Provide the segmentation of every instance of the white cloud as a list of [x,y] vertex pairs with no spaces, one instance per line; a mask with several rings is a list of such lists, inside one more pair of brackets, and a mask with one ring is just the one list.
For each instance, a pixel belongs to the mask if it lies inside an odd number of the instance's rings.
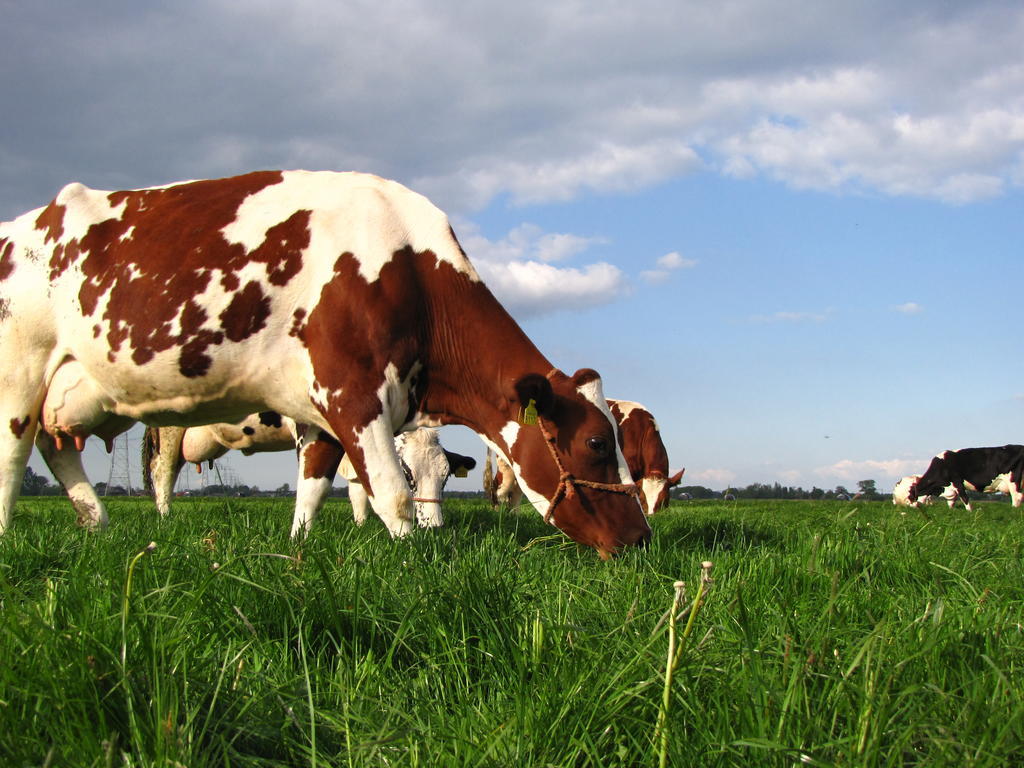
[[659,258],[656,262],[656,269],[641,271],[640,276],[643,280],[651,284],[655,284],[664,282],[670,277],[670,273],[677,270],[692,268],[698,264],[697,260],[683,257],[677,252],[670,252]]
[[[403,4],[401,25],[388,4],[341,4],[318,0],[299,0],[285,17],[273,3],[239,4],[182,0],[170,13],[143,5],[114,9],[62,6],[62,24],[53,25],[51,3],[12,4],[0,29],[0,59],[8,76],[0,87],[3,103],[18,104],[18,120],[4,124],[0,142],[17,163],[0,165],[0,205],[7,206],[12,190],[40,202],[72,177],[102,187],[113,177],[140,184],[279,166],[357,168],[400,179],[436,198],[449,210],[469,212],[502,195],[516,205],[567,200],[589,193],[626,193],[708,168],[743,178],[762,175],[796,187],[926,197],[958,204],[991,197],[1024,184],[1024,74],[1019,52],[1024,33],[1024,6],[999,0],[939,4],[918,0],[898,4],[780,3],[740,0],[712,9],[699,3],[641,0],[628,4],[549,3],[538,0],[451,7],[414,0]],[[232,39],[232,56],[224,58],[220,41]],[[96,88],[96,83],[117,81],[118,89]]]
[[685,477],[687,485],[699,485],[708,487],[714,490],[722,490],[735,484],[737,474],[731,470],[720,468],[708,468],[708,469],[693,471],[688,470]]
[[783,470],[778,473],[778,477],[782,484],[793,486],[799,485],[804,473],[799,470]]
[[[499,194],[509,194],[513,203],[521,205],[568,201],[584,192],[617,193],[634,191],[695,170],[702,165],[697,153],[684,142],[673,138],[664,138],[645,143],[632,144],[603,140],[581,150],[579,142],[567,147],[550,147],[546,141],[530,146],[525,151],[497,157],[492,155],[460,163],[461,170],[418,178],[413,186],[427,190],[437,190],[461,207],[481,207]],[[550,128],[558,133],[557,125]]]
[[548,233],[532,223],[524,223],[511,230],[501,240],[491,241],[481,236],[473,223],[460,221],[457,227],[461,241],[474,260],[480,259],[492,261],[537,260],[544,262],[562,261],[583,252],[592,246],[608,242],[602,237],[589,237],[566,233]]
[[879,490],[885,490],[885,484],[893,484],[901,477],[915,473],[923,472],[930,462],[930,459],[900,459],[874,460],[870,459],[857,461],[844,459],[828,466],[819,467],[813,470],[813,474],[830,482],[838,482],[848,483],[866,479],[875,479],[878,483]]
[[658,267],[668,270],[674,270],[687,268],[691,268],[697,265],[697,260],[682,257],[678,252],[670,252],[661,257],[657,261]]
[[628,286],[621,271],[613,265],[603,262],[587,265],[581,269],[558,267],[534,261],[501,263],[476,261],[476,266],[487,285],[507,309],[517,317],[541,315],[563,310],[581,309],[608,303],[628,292]]
[[915,302],[908,302],[892,307],[897,312],[907,315],[913,315],[923,313],[923,307]]
[[628,293],[632,289],[621,270],[607,262],[595,262],[578,267],[556,266],[547,262],[581,253],[591,245],[604,242],[603,238],[587,237],[561,233],[547,233],[533,224],[524,224],[512,230],[499,240],[493,241],[483,236],[471,223],[463,222],[458,225],[460,241],[486,284],[506,308],[516,317],[535,316],[563,310],[582,309],[611,302]]

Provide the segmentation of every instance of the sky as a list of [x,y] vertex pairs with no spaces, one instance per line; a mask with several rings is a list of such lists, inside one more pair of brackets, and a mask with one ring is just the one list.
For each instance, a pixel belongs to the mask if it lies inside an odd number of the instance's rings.
[[[428,196],[449,215],[461,242],[486,282],[548,358],[562,369],[597,368],[607,396],[639,401],[655,414],[674,469],[687,468],[683,483],[722,489],[759,482],[827,488],[873,478],[883,491],[945,449],[1024,442],[1024,357],[1021,336],[1021,273],[1024,239],[1024,9],[1020,2],[847,2],[524,0],[517,2],[182,0],[149,3],[0,0],[0,221],[45,204],[69,181],[111,191],[274,168],[358,170],[393,178]],[[226,466],[240,481],[271,489],[296,478],[293,455],[233,456]],[[483,459],[483,446],[468,429],[450,426],[440,434],[446,446]],[[94,438],[85,451],[91,478],[107,481],[112,462]],[[480,469],[448,488],[478,489]],[[136,462],[137,429],[127,452]]]

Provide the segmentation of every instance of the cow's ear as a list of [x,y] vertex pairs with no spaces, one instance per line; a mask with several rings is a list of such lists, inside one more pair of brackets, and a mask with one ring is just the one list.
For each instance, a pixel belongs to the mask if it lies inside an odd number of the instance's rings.
[[554,409],[554,395],[550,381],[543,375],[532,373],[519,378],[514,384],[515,400],[521,410],[527,409],[533,400],[533,407],[540,416],[550,418]]
[[685,468],[668,478],[668,485],[671,487],[678,485],[682,478],[685,471]]
[[595,370],[588,368],[579,369],[573,376],[572,380],[574,387],[578,388],[595,381],[600,381],[600,374]]
[[454,476],[461,478],[467,477],[469,470],[476,468],[476,461],[474,458],[444,450],[444,453]]

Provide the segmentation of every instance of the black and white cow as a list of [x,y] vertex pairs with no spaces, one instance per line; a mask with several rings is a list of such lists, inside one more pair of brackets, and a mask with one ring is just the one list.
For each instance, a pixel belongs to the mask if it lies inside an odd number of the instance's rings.
[[945,451],[934,458],[923,475],[905,477],[898,482],[893,493],[893,504],[917,507],[931,496],[942,496],[951,508],[958,497],[967,509],[972,510],[966,491],[1004,492],[1009,494],[1014,507],[1021,507],[1024,484],[1024,446],[1010,444],[1002,447],[970,448],[953,451]]

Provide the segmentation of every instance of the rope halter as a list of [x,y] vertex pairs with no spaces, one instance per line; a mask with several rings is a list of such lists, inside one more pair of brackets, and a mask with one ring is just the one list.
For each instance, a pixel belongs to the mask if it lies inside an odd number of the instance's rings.
[[578,479],[566,470],[555,447],[555,438],[547,429],[542,418],[538,418],[538,424],[549,451],[559,472],[559,483],[549,503],[549,507],[544,517],[545,522],[551,524],[557,506],[565,499],[571,499],[576,493],[576,487],[580,486],[617,493],[625,494],[636,499],[639,495],[639,489],[635,483],[626,484],[618,483],[603,483]]
[[[415,503],[432,503],[443,504],[443,498],[429,498],[416,496],[417,486],[417,482],[413,472],[404,459],[400,457],[400,464],[411,491],[414,494],[411,501]],[[441,486],[443,491],[447,481],[446,476]]]

